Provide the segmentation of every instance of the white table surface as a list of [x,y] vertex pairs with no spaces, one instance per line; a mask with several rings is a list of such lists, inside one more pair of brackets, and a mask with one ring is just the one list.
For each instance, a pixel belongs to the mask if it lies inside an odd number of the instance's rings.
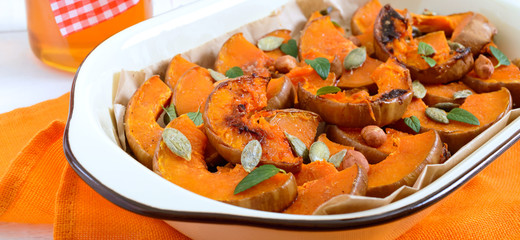
[[[30,48],[26,28],[25,1],[21,0],[0,0],[0,7],[0,113],[8,112],[21,107],[26,107],[50,99],[56,98],[70,91],[74,75],[74,73],[66,72],[51,68],[39,61],[33,54]],[[53,229],[52,224],[28,224],[0,222],[0,239],[53,239]],[[152,0],[154,9],[154,15],[157,15],[196,0]]]

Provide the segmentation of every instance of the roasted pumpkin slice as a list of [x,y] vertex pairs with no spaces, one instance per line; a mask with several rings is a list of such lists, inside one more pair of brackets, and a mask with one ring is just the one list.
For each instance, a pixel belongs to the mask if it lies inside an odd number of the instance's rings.
[[327,127],[327,136],[333,141],[343,145],[350,146],[364,155],[370,164],[375,164],[383,160],[388,157],[388,155],[396,151],[398,147],[400,138],[409,135],[409,134],[402,132],[389,128],[386,129],[387,138],[385,142],[380,146],[376,148],[370,146],[366,144],[365,140],[361,137],[361,128],[341,128],[332,124]]
[[[274,37],[278,37],[283,39],[283,42],[281,43],[287,43],[291,38],[291,31],[287,29],[279,29],[271,32],[262,37],[262,38],[271,36]],[[282,52],[280,48],[276,48],[276,49],[269,51],[264,51],[268,56],[274,60],[286,54]]]
[[[476,91],[480,93],[496,91],[503,87],[507,88],[510,92],[512,96],[513,100],[513,108],[520,106],[520,70],[515,64],[511,64],[506,66],[502,65],[497,68],[495,68],[493,73],[489,79],[483,79],[478,77],[474,70],[469,73],[463,78],[463,82]],[[489,57],[495,66],[497,63],[496,59],[490,55]]]
[[207,170],[206,164],[204,160],[204,154],[207,144],[207,138],[203,131],[194,124],[185,114],[170,122],[167,127],[176,129],[185,135],[192,147],[191,160],[188,161],[183,158],[176,155],[169,149],[164,141],[160,141],[157,151],[154,156],[154,171],[169,181],[185,189],[209,198],[238,206],[265,211],[272,211],[277,212],[282,210],[289,206],[295,198],[297,193],[295,177],[290,173],[287,174],[279,173],[268,179],[238,194],[234,194],[234,190],[237,184],[248,174],[239,163],[234,167],[224,167],[218,168],[218,171],[213,173]]
[[474,14],[471,12],[467,12],[463,13],[460,13],[448,15],[431,15],[417,14],[411,13],[412,21],[412,25],[417,28],[420,33],[429,33],[433,32],[442,31],[447,35],[445,36],[451,36],[456,27],[467,17]]
[[[347,127],[363,127],[367,125],[374,125],[383,126],[400,119],[412,97],[410,76],[408,70],[391,57],[385,64],[382,64],[372,73],[371,77],[378,87],[378,93],[371,96],[366,89],[360,89],[345,91],[317,96],[316,93],[320,86],[314,86],[315,80],[307,81],[298,85],[298,99],[300,108],[312,111],[318,113],[326,122],[340,126]],[[303,79],[315,79],[312,77],[303,77]],[[321,85],[326,83],[322,80]],[[290,72],[288,77],[291,77]]]
[[270,73],[268,69],[273,63],[273,60],[266,54],[245,38],[242,33],[236,33],[227,40],[219,51],[215,65],[215,70],[223,74],[224,74],[230,69],[234,67],[240,67],[246,75],[256,74],[258,76],[269,77]]
[[287,77],[283,76],[278,78],[272,78],[269,82],[267,86],[267,98],[268,100],[266,108],[269,109],[280,109],[289,108],[293,107],[295,100],[295,95],[296,93],[292,83]]
[[172,102],[175,106],[176,111],[179,116],[185,113],[192,112],[203,111],[206,99],[213,89],[213,85],[214,81],[208,70],[202,67],[196,66],[186,71],[178,80],[173,90]]
[[306,164],[303,164],[300,172],[294,174],[298,186],[302,186],[304,184],[332,174],[336,174],[338,171],[334,166],[334,165],[328,162],[324,161],[317,161]]
[[336,196],[345,194],[358,195],[364,195],[367,188],[367,176],[365,171],[357,165],[354,165],[349,168],[343,170],[317,179],[306,183],[298,187],[298,196],[291,206],[284,211],[284,213],[295,214],[301,214],[308,215],[313,214],[316,209],[321,205],[325,203],[332,198]]
[[421,134],[407,136],[400,138],[400,143],[398,149],[384,160],[376,164],[370,166],[368,174],[368,183],[367,196],[382,197],[386,197],[403,185],[412,186],[415,182],[421,172],[427,164],[435,164],[440,162],[443,150],[443,145],[441,140],[436,131],[431,130]]
[[448,146],[449,151],[454,153],[464,145],[470,141],[475,137],[494,123],[502,118],[512,107],[512,101],[510,93],[506,88],[494,92],[478,94],[473,94],[467,97],[464,103],[459,107],[473,114],[478,120],[480,125],[473,125],[466,123],[455,121],[451,121],[447,124],[441,123],[431,119],[425,114],[427,106],[421,99],[414,99],[403,116],[403,118],[415,116],[419,119],[421,127],[421,131],[426,131],[433,129],[438,131],[442,139]]
[[[272,164],[287,171],[294,172],[299,172],[303,159],[300,157],[296,157],[293,153],[290,145],[284,133],[284,129],[277,125],[269,122],[281,110],[275,111],[264,111],[262,110],[267,104],[266,92],[268,80],[264,78],[251,76],[249,75],[223,82],[218,85],[209,96],[203,114],[204,123],[205,130],[211,143],[223,158],[232,163],[240,163],[240,157],[242,150],[247,143],[252,140],[257,140],[261,143],[262,149],[262,156],[260,160],[260,164]],[[293,117],[289,117],[294,121],[300,121],[300,118]],[[311,113],[305,111],[299,111],[306,116]],[[314,139],[315,133],[312,136]]]
[[198,66],[198,65],[191,62],[190,62],[184,58],[183,58],[181,54],[176,54],[171,60],[167,69],[165,77],[165,83],[172,89],[174,88],[177,82],[184,73],[188,70],[194,67]]
[[157,76],[152,76],[139,87],[131,98],[128,104],[124,119],[125,132],[128,142],[130,148],[139,162],[151,169],[153,155],[160,138],[163,128],[157,123],[157,119],[163,111],[163,108],[170,100],[172,93],[169,87]]
[[377,91],[377,87],[375,83],[370,76],[374,72],[376,68],[380,66],[384,62],[368,57],[367,58],[364,63],[360,67],[353,70],[348,70],[350,71],[345,70],[341,76],[338,81],[337,86],[343,89],[347,89],[360,88],[366,87],[370,91]]
[[279,126],[285,132],[298,138],[309,148],[312,144],[316,136],[319,125],[321,121],[320,116],[313,112],[296,109],[283,109],[285,110],[271,111],[263,112],[268,122],[273,125]]
[[363,46],[366,46],[367,54],[370,55],[374,53],[374,34],[373,36],[374,23],[377,16],[382,7],[382,6],[378,0],[371,0],[356,10],[352,17],[351,24],[351,28],[352,34],[358,38]]
[[361,168],[367,172],[369,168],[369,164],[367,160],[363,154],[353,149],[355,147],[343,145],[332,141],[327,137],[325,132],[318,137],[318,141],[322,142],[328,147],[330,154],[330,158],[341,151],[345,150],[346,152],[342,159],[340,164],[336,167],[339,171],[350,167],[355,164],[358,164]]
[[471,93],[475,93],[470,87],[462,82],[454,82],[447,84],[439,84],[425,85],[426,94],[422,100],[429,106],[433,106],[439,103],[444,103],[449,102],[457,104],[462,104],[465,100],[462,98],[455,98],[454,94],[461,91],[470,91]]
[[492,41],[493,37],[497,32],[496,27],[488,21],[486,17],[478,13],[470,13],[472,14],[465,15],[463,19],[458,23],[452,34],[451,41],[460,43],[466,47],[471,49],[472,55],[477,56],[481,51],[484,46]]
[[[404,14],[399,13],[388,5],[385,5],[379,14],[374,26],[375,48],[376,56],[381,60],[385,60],[390,56],[394,56],[409,69],[413,79],[419,80],[423,83],[435,84],[446,83],[457,80],[461,78],[473,68],[473,56],[468,47],[461,47],[456,50],[452,50],[448,44],[444,32],[440,31],[427,34],[414,39],[412,33],[411,20],[408,14],[404,10]],[[425,43],[429,45],[433,48],[433,53],[422,53],[419,48],[420,43]]]

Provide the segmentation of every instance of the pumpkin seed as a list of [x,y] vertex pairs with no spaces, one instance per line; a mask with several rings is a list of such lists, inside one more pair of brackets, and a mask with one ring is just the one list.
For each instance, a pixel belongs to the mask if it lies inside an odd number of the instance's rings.
[[187,160],[191,160],[191,156],[192,148],[191,144],[187,138],[183,133],[176,129],[172,128],[165,128],[162,134],[163,141],[164,141],[167,146],[174,154]]
[[268,36],[259,40],[257,44],[258,48],[264,51],[271,51],[276,49],[280,47],[282,44],[284,40],[283,38],[272,36]]
[[441,109],[445,111],[449,111],[453,109],[453,108],[457,108],[461,105],[455,103],[449,102],[442,102],[434,105],[433,107]]
[[349,52],[349,53],[344,59],[343,65],[346,70],[351,70],[359,67],[365,62],[367,55],[365,47],[359,47],[361,48],[356,48]]
[[228,79],[225,75],[212,69],[208,69],[211,76],[215,81],[219,81],[223,80]]
[[330,156],[330,152],[328,148],[324,143],[320,141],[315,141],[311,146],[309,150],[309,157],[311,162],[320,161],[324,161],[328,160]]
[[424,86],[418,81],[416,80],[412,82],[412,89],[415,97],[421,99],[425,97],[427,91]]
[[260,142],[257,140],[250,140],[246,145],[242,151],[241,156],[241,163],[243,167],[247,172],[251,172],[258,164],[261,158],[262,154],[262,148]]
[[425,112],[428,117],[433,120],[438,122],[448,124],[449,122],[448,118],[447,117],[447,113],[443,110],[438,108],[432,107],[428,107]]
[[471,95],[472,95],[472,91],[467,89],[459,91],[458,91],[453,94],[453,98],[456,99],[462,99],[466,98]]
[[308,158],[309,152],[309,151],[304,143],[298,138],[286,132],[284,132],[284,133],[286,137],[289,141],[290,145],[295,153],[299,156],[303,158],[304,160]]
[[430,11],[432,10],[424,9],[423,13],[421,14],[428,16],[433,16],[437,15],[436,12]]
[[450,50],[455,51],[459,51],[465,49],[465,47],[461,44],[457,42],[448,41],[448,44],[450,48]]
[[328,162],[333,164],[336,168],[339,168],[347,152],[347,150],[342,150],[337,153],[333,155],[327,160]]

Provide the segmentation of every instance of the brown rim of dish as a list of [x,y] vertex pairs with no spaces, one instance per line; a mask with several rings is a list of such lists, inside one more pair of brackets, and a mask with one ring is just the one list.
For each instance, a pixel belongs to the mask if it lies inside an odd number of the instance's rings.
[[85,169],[77,159],[70,147],[69,136],[69,126],[73,115],[75,86],[78,74],[82,66],[80,66],[75,74],[70,96],[69,113],[63,139],[63,146],[65,155],[70,165],[75,171],[88,185],[105,198],[111,202],[129,211],[142,215],[155,218],[167,220],[204,223],[241,225],[286,230],[317,232],[322,231],[332,231],[357,229],[379,225],[395,221],[419,212],[436,203],[463,185],[477,174],[520,139],[520,129],[518,129],[501,145],[496,147],[471,169],[467,170],[460,178],[454,179],[447,183],[445,188],[440,189],[430,194],[423,197],[418,201],[414,203],[382,214],[352,219],[324,220],[315,221],[303,220],[291,220],[264,218],[258,218],[246,216],[240,216],[229,214],[222,214],[198,212],[187,212],[181,211],[165,210],[149,206],[125,197],[104,185]]

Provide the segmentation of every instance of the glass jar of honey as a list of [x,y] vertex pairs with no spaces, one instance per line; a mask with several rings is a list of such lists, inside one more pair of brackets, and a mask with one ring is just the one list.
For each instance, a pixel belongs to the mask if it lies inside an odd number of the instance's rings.
[[91,50],[108,37],[126,28],[152,16],[152,9],[151,0],[26,0],[27,24],[30,45],[34,54],[45,63],[56,68],[74,73],[83,60]]

